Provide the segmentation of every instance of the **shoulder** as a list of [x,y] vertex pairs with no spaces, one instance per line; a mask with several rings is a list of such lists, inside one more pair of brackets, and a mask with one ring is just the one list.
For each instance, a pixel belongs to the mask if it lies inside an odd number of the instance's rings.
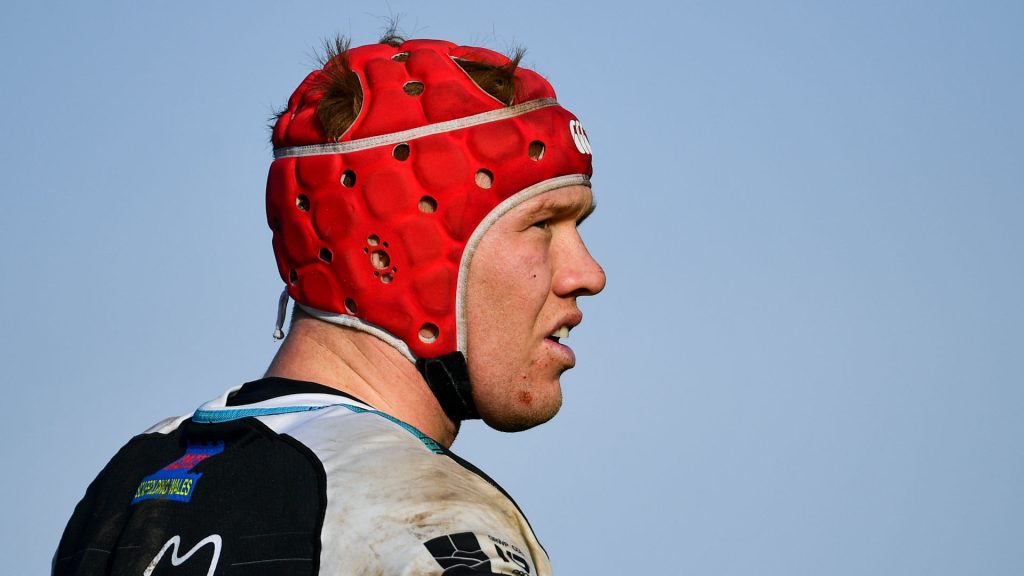
[[383,568],[386,573],[456,573],[465,566],[498,574],[548,574],[547,556],[515,502],[495,483],[469,463],[418,434],[416,430],[381,413],[370,411],[355,413],[337,408],[304,419],[303,423],[282,431],[307,446],[323,465],[326,478],[327,504],[322,533],[324,572],[334,565],[352,572],[368,572]]

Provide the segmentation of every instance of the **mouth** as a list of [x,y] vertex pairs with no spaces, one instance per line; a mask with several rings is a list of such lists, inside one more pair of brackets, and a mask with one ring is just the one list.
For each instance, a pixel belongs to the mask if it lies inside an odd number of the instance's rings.
[[561,341],[568,338],[570,332],[577,322],[569,324],[563,324],[556,329],[549,335],[545,337],[545,340],[551,343],[548,347],[549,352],[559,359],[559,364],[563,366],[563,369],[568,369],[574,367],[576,361],[575,354],[571,348]]

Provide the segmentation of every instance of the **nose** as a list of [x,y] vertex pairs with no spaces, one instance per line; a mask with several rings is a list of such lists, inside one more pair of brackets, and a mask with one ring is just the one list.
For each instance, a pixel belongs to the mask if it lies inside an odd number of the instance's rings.
[[574,230],[562,258],[559,259],[553,282],[553,289],[560,297],[594,295],[602,291],[606,284],[606,275],[603,269],[590,253],[579,234]]

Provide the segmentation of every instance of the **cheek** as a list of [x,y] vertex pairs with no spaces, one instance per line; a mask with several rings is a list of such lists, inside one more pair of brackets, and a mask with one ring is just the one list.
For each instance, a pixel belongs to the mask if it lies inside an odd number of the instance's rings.
[[472,324],[474,317],[497,319],[505,323],[532,322],[532,318],[538,313],[551,289],[551,275],[548,270],[546,257],[536,254],[523,254],[518,257],[509,257],[497,258],[473,271],[467,290],[467,317]]
[[544,252],[537,251],[522,253],[518,258],[510,259],[502,269],[502,278],[505,284],[502,289],[505,298],[511,302],[515,302],[521,313],[536,313],[551,290],[551,283],[552,277],[548,261]]
[[[480,379],[486,375],[488,380],[500,380],[507,383],[530,373],[533,369],[529,364],[534,360],[538,323],[551,289],[551,275],[548,270],[547,253],[541,246],[520,242],[491,243],[478,251],[470,268],[466,290],[467,354],[471,367],[471,376]],[[536,399],[531,397],[519,398],[508,394],[504,401],[526,405],[536,404]]]

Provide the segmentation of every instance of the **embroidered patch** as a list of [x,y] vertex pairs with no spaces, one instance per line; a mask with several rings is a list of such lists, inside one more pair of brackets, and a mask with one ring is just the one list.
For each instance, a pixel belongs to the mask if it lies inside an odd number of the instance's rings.
[[494,537],[465,532],[438,537],[423,543],[443,569],[445,574],[482,573],[489,574],[493,573],[512,574],[519,576],[530,576],[533,572],[533,567],[528,559],[528,555],[515,545]]
[[158,499],[185,502],[190,502],[198,481],[203,474],[190,472],[194,467],[207,458],[221,453],[224,449],[224,442],[218,442],[211,444],[189,445],[184,455],[180,458],[153,474],[143,478],[135,493],[132,504],[149,499]]

